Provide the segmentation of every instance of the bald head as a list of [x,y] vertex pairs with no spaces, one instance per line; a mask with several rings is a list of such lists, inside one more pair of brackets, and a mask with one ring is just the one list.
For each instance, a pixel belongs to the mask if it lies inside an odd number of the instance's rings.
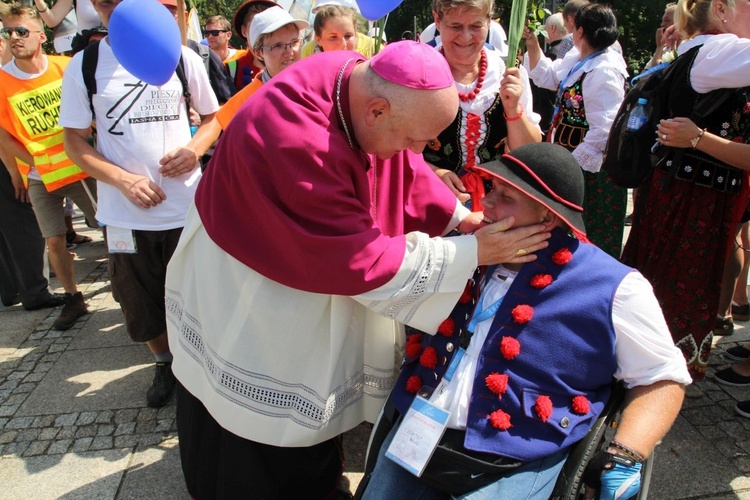
[[454,86],[435,89],[415,89],[387,81],[370,68],[370,62],[364,62],[356,67],[352,74],[350,86],[351,113],[355,137],[363,150],[384,159],[407,149],[419,153],[423,150],[427,142],[435,138],[454,120],[458,110],[458,97]]

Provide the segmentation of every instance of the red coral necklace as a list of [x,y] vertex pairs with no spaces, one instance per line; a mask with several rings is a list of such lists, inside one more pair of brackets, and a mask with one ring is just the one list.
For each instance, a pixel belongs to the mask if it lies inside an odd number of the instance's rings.
[[[467,102],[475,99],[481,89],[482,88],[487,69],[487,58],[484,49],[480,53],[479,71],[477,81],[473,90],[467,93],[458,92],[459,99],[463,102]],[[440,52],[445,56],[444,50],[441,47]]]

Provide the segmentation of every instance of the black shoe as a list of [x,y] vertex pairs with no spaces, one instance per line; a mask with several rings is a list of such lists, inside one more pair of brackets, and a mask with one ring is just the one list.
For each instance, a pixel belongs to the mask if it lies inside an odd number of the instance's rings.
[[737,413],[742,416],[748,418],[750,418],[750,400],[745,400],[747,401],[742,401],[737,403],[735,407],[736,413]]
[[24,305],[24,308],[28,311],[32,311],[41,309],[46,308],[52,308],[60,306],[65,304],[65,293],[52,293],[47,300],[41,303],[32,306],[28,306]]
[[725,350],[724,355],[725,358],[732,361],[743,361],[750,357],[750,350],[742,346],[736,346]]
[[624,220],[624,225],[627,226],[632,226],[633,218],[633,214],[631,213],[626,216]]
[[155,366],[155,374],[152,385],[147,392],[147,403],[149,407],[158,408],[164,406],[169,400],[173,392],[176,381],[171,369],[171,362],[157,362]]
[[2,301],[2,305],[6,307],[11,307],[20,303],[21,301],[20,297],[18,294],[14,297],[9,299],[3,299]]
[[714,379],[718,382],[725,385],[741,387],[742,386],[750,386],[750,376],[743,376],[734,371],[731,367],[718,371],[714,375]]
[[56,330],[66,330],[72,327],[78,318],[88,313],[88,311],[81,292],[77,292],[73,294],[65,293],[65,303],[60,314],[53,324],[52,328]]
[[726,317],[724,318],[717,318],[713,331],[714,335],[721,336],[729,336],[733,334],[734,328],[732,317]]
[[731,308],[731,312],[733,319],[740,321],[746,321],[750,320],[750,304],[738,305],[732,304]]

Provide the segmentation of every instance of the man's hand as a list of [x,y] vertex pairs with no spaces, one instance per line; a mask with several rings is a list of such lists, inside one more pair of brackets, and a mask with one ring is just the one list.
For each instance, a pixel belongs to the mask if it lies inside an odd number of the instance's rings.
[[585,485],[585,499],[590,500],[595,499],[598,492],[600,500],[619,500],[632,498],[639,490],[641,485],[641,463],[635,463],[631,466],[612,462],[604,451],[599,451],[592,457],[585,470],[582,478]]
[[159,162],[162,166],[158,171],[165,177],[176,177],[193,171],[198,163],[199,158],[194,151],[186,147],[180,147],[166,154]]
[[514,229],[510,229],[515,221],[512,216],[495,223],[491,224],[478,230],[474,233],[478,241],[478,265],[489,265],[505,263],[526,263],[536,259],[534,252],[547,247],[551,233],[546,231],[546,225],[538,224]]
[[142,208],[149,208],[154,207],[166,200],[166,195],[161,188],[147,177],[133,174],[128,174],[123,180],[121,191],[133,203]]
[[436,169],[435,172],[440,178],[451,190],[460,202],[464,203],[470,199],[471,195],[465,191],[467,190],[457,174],[447,169]]

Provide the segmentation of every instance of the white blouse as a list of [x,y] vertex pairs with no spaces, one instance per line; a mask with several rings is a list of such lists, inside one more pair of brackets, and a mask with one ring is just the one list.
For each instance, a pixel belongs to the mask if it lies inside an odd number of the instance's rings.
[[580,54],[577,48],[573,48],[562,59],[552,60],[543,56],[535,67],[528,72],[536,86],[556,91],[561,81],[570,86],[578,80],[583,73],[587,73],[583,88],[586,117],[589,127],[582,143],[573,151],[573,155],[584,170],[597,173],[601,167],[603,155],[610,129],[624,96],[625,81],[628,75],[625,62],[621,55],[613,50],[607,50],[601,55],[587,61],[573,73],[568,75],[580,60]]
[[678,47],[678,54],[682,54],[697,45],[704,44],[699,50],[690,73],[691,85],[696,92],[703,93],[722,88],[737,88],[750,86],[750,39],[740,38],[732,34],[721,34],[719,35],[700,35],[684,42]]

